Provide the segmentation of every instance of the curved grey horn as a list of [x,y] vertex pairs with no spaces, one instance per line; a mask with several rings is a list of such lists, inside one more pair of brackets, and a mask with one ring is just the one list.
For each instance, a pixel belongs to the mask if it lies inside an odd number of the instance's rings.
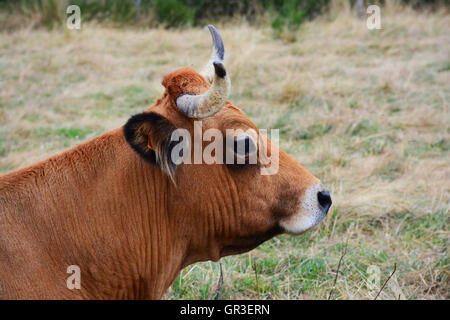
[[215,27],[211,25],[208,25],[208,28],[211,34],[212,38],[212,50],[210,58],[208,62],[200,73],[204,76],[207,81],[212,82],[214,78],[215,71],[213,67],[213,62],[224,62],[224,47],[222,39],[219,33]]
[[207,25],[212,37],[213,49],[211,57],[202,75],[210,82],[212,83],[210,89],[201,95],[184,94],[177,98],[177,107],[188,117],[193,118],[204,118],[212,115],[219,111],[223,106],[230,93],[231,83],[224,66],[224,48],[222,38],[214,26]]

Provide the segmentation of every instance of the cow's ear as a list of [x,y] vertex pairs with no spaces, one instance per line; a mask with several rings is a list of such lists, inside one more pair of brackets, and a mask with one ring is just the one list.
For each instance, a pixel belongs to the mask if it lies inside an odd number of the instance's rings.
[[175,164],[171,158],[171,152],[176,143],[175,141],[171,141],[171,136],[176,127],[166,118],[157,113],[151,112],[146,112],[132,116],[124,127],[124,133],[127,143],[146,161],[160,168],[173,180],[176,168]]

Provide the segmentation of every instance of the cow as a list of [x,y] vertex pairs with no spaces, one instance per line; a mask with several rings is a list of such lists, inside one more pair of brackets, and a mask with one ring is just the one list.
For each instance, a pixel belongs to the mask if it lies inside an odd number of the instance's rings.
[[[317,178],[260,132],[243,111],[227,100],[230,92],[230,78],[225,67],[223,41],[217,30],[209,25],[213,46],[211,58],[201,74],[187,66],[167,74],[161,80],[165,90],[161,98],[142,113],[132,116],[123,127],[107,132],[60,154],[13,172],[0,176],[0,299],[160,299],[183,268],[196,262],[211,260],[218,261],[221,257],[247,252],[270,238],[284,233],[298,235],[317,225],[326,215],[332,203],[329,193]],[[187,146],[198,128],[203,132],[213,128],[226,135],[228,129],[243,129],[234,140],[244,142],[244,149],[230,146],[235,155],[245,159],[259,143],[267,152],[278,153],[278,171],[272,174],[262,174],[261,169],[270,165],[258,158],[255,163],[196,163],[192,161],[178,162],[171,155],[179,144],[171,137],[179,129],[191,134],[191,138],[179,139]],[[78,269],[79,287],[69,286],[69,279]],[[188,160],[192,155],[180,151],[179,156]],[[256,133],[256,137],[246,133],[250,128]],[[208,146],[207,141],[201,141],[201,147]]]

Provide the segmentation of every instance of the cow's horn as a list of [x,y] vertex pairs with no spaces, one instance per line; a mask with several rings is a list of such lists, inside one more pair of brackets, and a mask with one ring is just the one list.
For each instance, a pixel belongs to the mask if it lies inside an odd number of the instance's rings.
[[224,48],[222,38],[214,26],[208,24],[208,28],[212,36],[213,50],[211,57],[202,75],[210,82],[212,82],[210,89],[201,95],[197,95],[185,94],[178,97],[177,102],[178,107],[187,117],[194,118],[204,118],[213,115],[221,109],[225,103],[229,95],[231,84],[224,66]]

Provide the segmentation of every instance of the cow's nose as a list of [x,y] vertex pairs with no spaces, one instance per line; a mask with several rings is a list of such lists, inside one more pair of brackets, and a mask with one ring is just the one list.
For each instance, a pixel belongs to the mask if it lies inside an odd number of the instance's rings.
[[318,192],[317,197],[318,197],[318,201],[322,209],[325,213],[325,215],[328,211],[332,203],[332,201],[329,192],[326,190]]

